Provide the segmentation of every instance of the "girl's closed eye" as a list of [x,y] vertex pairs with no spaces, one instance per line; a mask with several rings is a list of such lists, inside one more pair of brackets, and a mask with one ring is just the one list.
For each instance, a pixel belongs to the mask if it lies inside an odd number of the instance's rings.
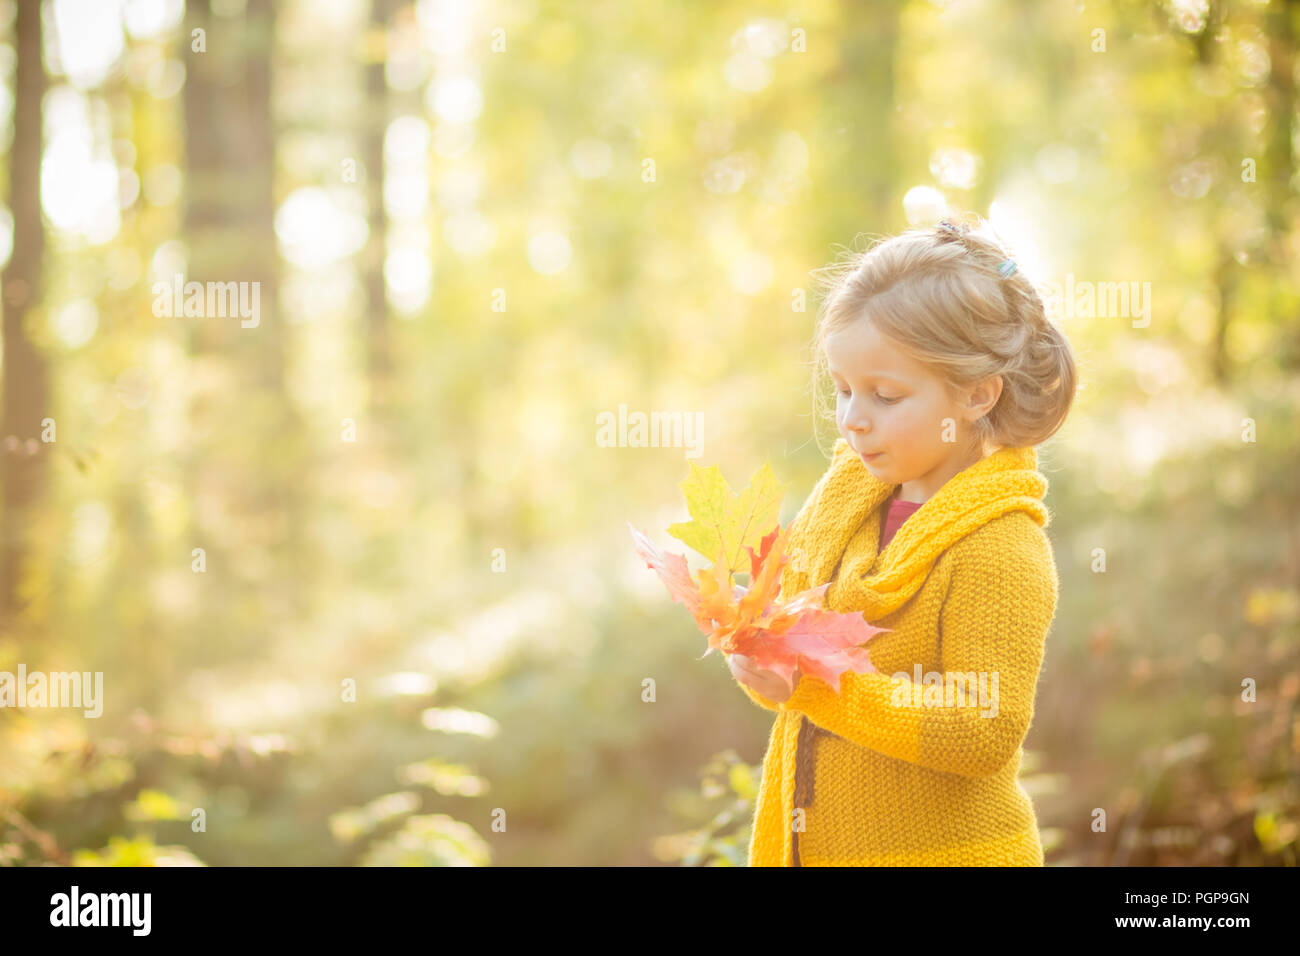
[[[900,401],[902,396],[890,397],[876,393],[876,398],[884,404],[891,405]],[[840,389],[838,394],[842,397],[850,397],[851,390]]]

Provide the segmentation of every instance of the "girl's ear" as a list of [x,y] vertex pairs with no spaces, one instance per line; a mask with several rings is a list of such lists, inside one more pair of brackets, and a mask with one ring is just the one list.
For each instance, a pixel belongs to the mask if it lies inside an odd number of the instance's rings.
[[1003,387],[1003,381],[1001,375],[995,375],[976,384],[968,392],[964,403],[971,414],[971,420],[976,420],[989,412],[996,404],[1001,394]]

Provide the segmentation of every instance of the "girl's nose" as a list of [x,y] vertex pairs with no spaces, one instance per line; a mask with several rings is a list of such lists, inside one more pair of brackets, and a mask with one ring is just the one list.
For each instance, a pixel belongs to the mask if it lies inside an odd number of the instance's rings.
[[851,402],[845,413],[844,423],[846,428],[851,431],[858,432],[870,432],[870,423],[867,417],[861,412],[861,406]]

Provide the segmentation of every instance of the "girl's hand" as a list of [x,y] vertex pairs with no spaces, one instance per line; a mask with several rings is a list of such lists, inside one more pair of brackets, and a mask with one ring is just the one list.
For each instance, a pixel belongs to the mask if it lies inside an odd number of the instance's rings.
[[769,699],[779,703],[788,700],[797,686],[802,673],[796,668],[790,686],[778,675],[774,671],[756,667],[750,659],[740,654],[731,654],[728,659],[730,670],[735,678]]

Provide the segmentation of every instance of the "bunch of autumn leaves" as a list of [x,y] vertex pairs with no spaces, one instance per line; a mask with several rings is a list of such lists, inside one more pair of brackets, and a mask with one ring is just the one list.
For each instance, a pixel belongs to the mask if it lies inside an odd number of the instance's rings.
[[[869,626],[861,613],[838,613],[825,610],[823,602],[829,583],[800,592],[784,602],[779,600],[782,575],[791,558],[787,552],[789,529],[779,527],[779,510],[784,491],[766,462],[740,494],[733,493],[716,464],[704,469],[691,462],[689,476],[680,484],[692,521],[670,525],[668,533],[714,563],[692,574],[683,555],[663,552],[628,522],[638,553],[665,583],[672,599],[686,606],[709,641],[704,657],[716,650],[749,658],[757,667],[773,671],[792,687],[794,670],[821,678],[838,693],[842,673],[876,673],[863,644],[885,629]],[[733,582],[738,573],[748,573],[749,587]]]

